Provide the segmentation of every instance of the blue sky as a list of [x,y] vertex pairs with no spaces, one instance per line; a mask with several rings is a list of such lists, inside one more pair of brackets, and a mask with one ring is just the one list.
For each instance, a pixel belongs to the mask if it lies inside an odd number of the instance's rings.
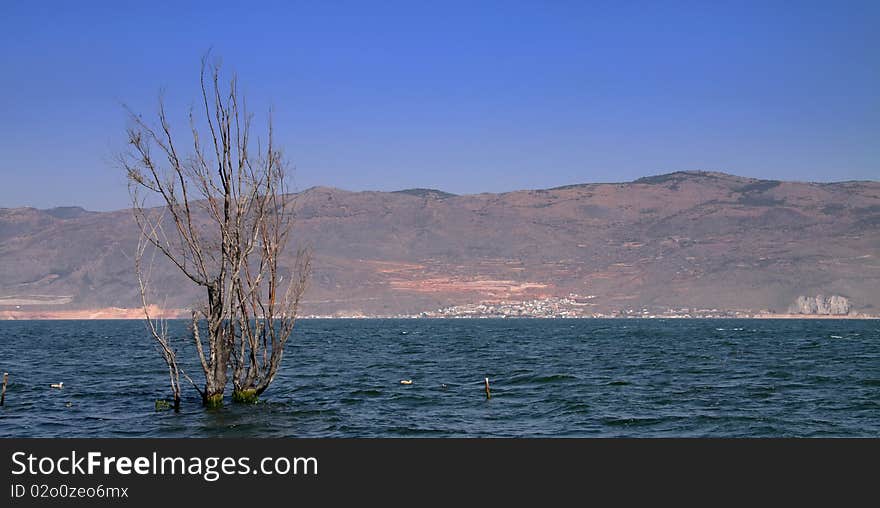
[[757,177],[819,181],[880,178],[880,2],[714,2],[544,1],[528,2],[259,2],[259,7],[247,2],[3,2],[0,28],[0,207],[78,205],[100,210],[125,207],[129,203],[123,175],[113,164],[114,154],[124,147],[124,103],[145,114],[154,111],[159,88],[164,88],[170,109],[182,113],[197,99],[198,61],[209,47],[239,77],[252,111],[275,110],[277,139],[297,168],[296,186],[330,185],[352,190],[390,190],[426,186],[458,193],[494,192],[588,182],[619,181],[679,170],[706,169]]

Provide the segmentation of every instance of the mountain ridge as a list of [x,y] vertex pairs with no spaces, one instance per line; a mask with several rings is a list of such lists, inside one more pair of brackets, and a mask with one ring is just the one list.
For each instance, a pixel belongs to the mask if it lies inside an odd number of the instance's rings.
[[[382,193],[405,194],[421,197],[434,194],[446,197],[461,197],[485,195],[501,195],[522,192],[564,190],[594,186],[611,185],[642,184],[657,184],[674,178],[699,177],[722,178],[773,183],[786,183],[827,186],[854,184],[880,185],[880,180],[846,180],[824,181],[763,179],[755,177],[741,176],[721,171],[695,170],[679,170],[674,172],[656,174],[638,178],[630,181],[586,182],[566,184],[559,186],[530,189],[526,188],[497,192],[486,191],[457,194],[434,188],[418,187],[384,191],[367,189],[361,190],[353,190],[335,186],[315,185],[291,194],[296,195],[303,195],[318,191],[335,191],[354,194],[361,193]],[[107,213],[127,210],[129,208],[105,210],[91,210],[79,205],[62,205],[46,208],[25,205],[16,207],[0,207],[3,210],[33,210],[53,214],[63,214],[69,211],[74,212],[78,215],[86,213]]]
[[[296,237],[315,251],[315,268],[304,312],[326,315],[386,315],[413,313],[485,301],[506,301],[561,297],[568,294],[595,295],[588,305],[598,313],[628,309],[707,308],[782,311],[799,297],[822,294],[847,296],[857,312],[876,313],[880,301],[880,181],[794,182],[741,177],[724,173],[687,171],[648,176],[631,182],[578,184],[545,189],[458,195],[432,189],[404,189],[400,191],[351,191],[316,186],[298,193]],[[13,312],[138,307],[131,256],[138,235],[129,210],[91,212],[75,206],[45,210],[29,208],[0,208],[0,311]],[[202,296],[187,286],[170,266],[160,266],[154,283],[168,292],[166,306],[186,308]]]

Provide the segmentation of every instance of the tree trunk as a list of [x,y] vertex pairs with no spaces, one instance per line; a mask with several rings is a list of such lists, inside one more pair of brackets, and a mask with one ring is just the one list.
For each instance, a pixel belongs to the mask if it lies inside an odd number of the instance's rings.
[[207,291],[209,303],[207,315],[210,351],[210,360],[207,364],[205,389],[203,393],[203,402],[206,407],[218,407],[222,405],[227,379],[228,364],[230,352],[230,342],[225,332],[224,322],[223,295],[219,284],[210,284]]
[[7,386],[8,378],[8,373],[4,373],[3,375],[2,382],[2,391],[0,391],[0,406],[3,406],[5,402],[5,395]]

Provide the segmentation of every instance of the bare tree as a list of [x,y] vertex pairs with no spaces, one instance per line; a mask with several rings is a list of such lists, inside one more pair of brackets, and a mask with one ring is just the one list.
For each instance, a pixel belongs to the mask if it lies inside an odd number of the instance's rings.
[[171,388],[173,397],[173,406],[175,411],[179,413],[180,405],[180,370],[177,360],[176,350],[172,346],[168,333],[167,322],[151,315],[151,308],[148,303],[149,297],[149,288],[148,284],[153,264],[151,258],[148,266],[144,268],[145,251],[148,244],[146,237],[140,236],[135,254],[135,268],[146,324],[153,339],[168,368]]
[[[130,148],[120,159],[127,174],[135,218],[147,243],[175,265],[188,280],[205,291],[205,304],[192,310],[192,337],[206,381],[202,390],[193,383],[207,406],[221,405],[231,369],[234,401],[252,402],[271,384],[280,366],[285,345],[291,335],[310,270],[310,252],[299,248],[292,267],[285,269],[280,262],[293,226],[293,199],[287,185],[287,166],[279,149],[274,145],[271,113],[269,117],[265,148],[250,139],[252,115],[248,113],[233,76],[224,88],[218,65],[209,65],[204,57],[201,66],[201,114],[189,110],[189,151],[182,153],[160,97],[156,127],[128,109],[132,124],[127,131]],[[179,383],[174,381],[177,362],[174,348],[164,347],[161,335],[151,328],[172,374],[172,388],[179,391]],[[143,265],[135,262],[143,289]],[[157,198],[162,207],[148,207],[149,199]],[[143,296],[145,312],[149,304]]]

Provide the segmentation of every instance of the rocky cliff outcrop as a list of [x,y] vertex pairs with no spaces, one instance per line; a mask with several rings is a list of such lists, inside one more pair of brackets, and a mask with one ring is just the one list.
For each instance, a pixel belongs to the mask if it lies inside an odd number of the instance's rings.
[[810,296],[799,296],[791,307],[789,312],[797,314],[828,315],[846,315],[850,313],[851,305],[847,298],[839,295],[834,295],[828,296],[818,295],[814,297]]

